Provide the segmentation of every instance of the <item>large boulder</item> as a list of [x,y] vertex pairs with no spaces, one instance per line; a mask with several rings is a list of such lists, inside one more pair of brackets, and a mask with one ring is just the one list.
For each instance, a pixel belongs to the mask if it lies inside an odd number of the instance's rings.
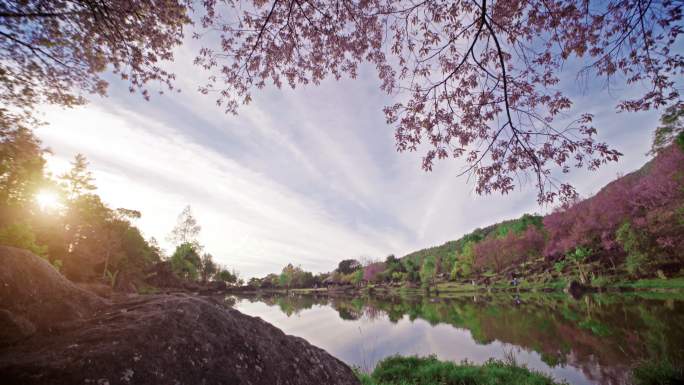
[[66,322],[78,320],[91,315],[93,311],[106,305],[106,301],[90,292],[82,289],[67,280],[47,261],[25,250],[11,247],[0,246],[0,345],[18,341],[35,333],[50,333]]
[[[29,339],[0,349],[0,376],[3,385],[20,384],[145,384],[316,385],[323,384],[358,385],[359,381],[348,366],[303,339],[286,335],[275,327],[258,318],[247,316],[227,306],[223,298],[201,297],[184,292],[171,295],[156,295],[129,297],[117,300],[86,317],[73,318],[57,331],[49,334],[35,334]],[[44,286],[68,291],[88,304],[92,298],[55,273],[41,275]],[[68,299],[41,291],[28,296],[22,292],[29,289],[25,284],[12,290],[11,295],[42,303],[36,295],[45,295],[55,301]],[[27,253],[21,253],[29,260],[15,260],[12,265],[19,272],[31,270],[18,266],[38,264],[37,257]],[[29,327],[19,320],[14,322],[16,329]],[[73,311],[82,311],[81,304],[72,304]],[[36,304],[24,303],[24,308],[37,308]],[[26,282],[37,283],[35,279],[25,276]],[[8,314],[0,313],[0,319]]]

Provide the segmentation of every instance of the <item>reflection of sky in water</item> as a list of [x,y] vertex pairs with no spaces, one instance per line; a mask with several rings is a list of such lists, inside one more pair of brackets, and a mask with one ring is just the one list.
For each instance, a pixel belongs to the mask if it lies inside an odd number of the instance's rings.
[[421,319],[411,320],[406,315],[396,323],[392,323],[386,315],[381,315],[372,319],[365,317],[355,320],[344,320],[340,318],[337,311],[326,305],[315,305],[310,309],[304,309],[288,317],[278,306],[269,306],[264,303],[241,300],[234,307],[245,314],[259,317],[283,330],[287,334],[302,337],[314,345],[322,348],[348,364],[370,369],[382,358],[395,354],[409,355],[414,354],[423,356],[433,354],[442,359],[461,361],[465,359],[472,362],[481,363],[492,357],[502,359],[507,352],[512,352],[518,362],[525,364],[529,367],[549,374],[558,379],[562,379],[576,385],[600,383],[589,379],[579,370],[569,365],[552,368],[542,361],[538,353],[496,340],[488,344],[477,344],[469,331],[444,324],[433,326]]

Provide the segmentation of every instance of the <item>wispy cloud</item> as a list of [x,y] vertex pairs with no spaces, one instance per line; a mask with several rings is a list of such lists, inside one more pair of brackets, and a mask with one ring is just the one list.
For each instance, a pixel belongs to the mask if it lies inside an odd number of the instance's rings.
[[[548,211],[536,205],[532,186],[527,185],[508,196],[477,197],[465,178],[457,178],[459,162],[443,161],[430,174],[420,170],[420,153],[399,154],[394,151],[393,129],[385,124],[381,108],[391,100],[377,89],[372,70],[364,67],[357,81],[325,81],[321,86],[292,90],[264,89],[237,117],[226,115],[214,106],[212,98],[193,92],[202,77],[194,67],[180,60],[175,69],[184,91],[178,95],[155,97],[150,103],[129,95],[121,84],[113,81],[109,99],[96,99],[84,107],[70,110],[46,109],[47,127],[39,128],[38,135],[55,151],[49,166],[56,170],[64,168],[76,152],[83,153],[90,159],[100,193],[109,205],[141,210],[143,215],[138,224],[147,236],[156,236],[168,250],[172,245],[163,242],[185,204],[191,204],[203,228],[200,241],[222,263],[235,267],[248,276],[277,271],[287,262],[300,263],[307,269],[325,271],[332,269],[341,258],[362,256],[383,257],[390,253],[403,254],[417,248],[439,244],[481,226],[532,211]],[[583,195],[589,195],[620,172],[628,172],[642,165],[658,113],[614,114],[611,105],[602,105],[600,92],[584,96],[578,108],[595,109],[601,137],[626,153],[623,160],[596,173],[574,172],[569,175]]]

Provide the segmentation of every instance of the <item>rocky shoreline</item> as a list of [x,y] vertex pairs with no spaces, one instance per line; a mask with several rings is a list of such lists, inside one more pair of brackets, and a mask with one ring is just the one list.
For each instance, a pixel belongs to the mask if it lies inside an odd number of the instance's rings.
[[300,338],[286,335],[275,327],[258,318],[245,315],[229,307],[220,299],[188,293],[119,296],[111,299],[102,298],[69,282],[44,260],[24,250],[0,246],[0,284],[2,288],[0,299],[0,376],[3,384],[240,384],[267,385],[359,384],[359,380],[346,364]]

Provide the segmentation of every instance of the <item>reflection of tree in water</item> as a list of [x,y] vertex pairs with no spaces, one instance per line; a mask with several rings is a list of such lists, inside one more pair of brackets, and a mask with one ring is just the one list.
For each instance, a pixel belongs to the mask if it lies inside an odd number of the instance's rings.
[[286,294],[268,293],[263,293],[263,294],[244,296],[243,298],[251,302],[261,302],[266,304],[269,306],[278,306],[283,313],[290,317],[290,316],[299,314],[302,310],[310,309],[315,305],[328,305],[329,301],[327,296],[323,296],[307,295],[295,293]]
[[357,320],[363,317],[373,320],[385,316],[394,323],[406,318],[411,321],[422,319],[433,325],[446,324],[468,330],[478,344],[488,344],[495,340],[515,345],[539,353],[543,361],[552,367],[570,365],[581,369],[588,378],[607,384],[624,383],[630,365],[641,359],[661,359],[666,357],[675,362],[684,361],[684,352],[680,346],[684,338],[684,301],[668,298],[644,298],[636,296],[602,294],[585,296],[577,301],[562,294],[528,294],[517,298],[507,295],[467,297],[444,299],[421,297],[361,297],[355,298],[296,295],[260,298],[264,302],[278,305],[284,313],[290,315],[318,304],[332,306],[343,320]]

